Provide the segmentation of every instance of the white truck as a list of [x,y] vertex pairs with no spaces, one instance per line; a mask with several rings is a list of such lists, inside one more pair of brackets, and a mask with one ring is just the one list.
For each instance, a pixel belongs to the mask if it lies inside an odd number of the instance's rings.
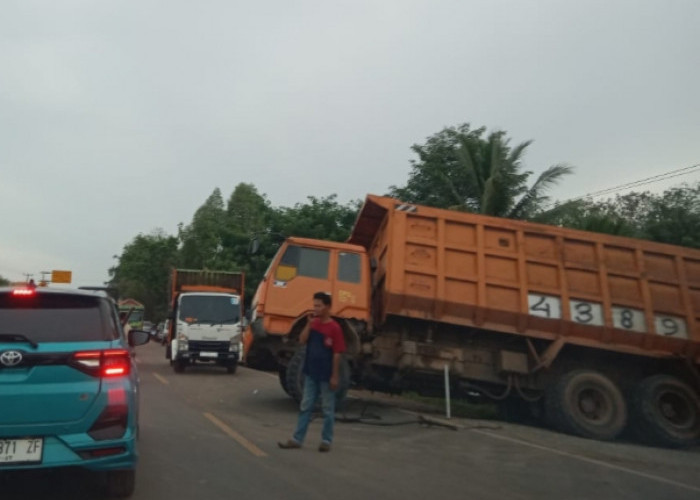
[[171,295],[171,311],[169,315],[166,355],[176,373],[183,373],[187,367],[199,363],[215,364],[226,368],[229,373],[235,373],[241,355],[241,339],[243,328],[243,304],[244,274],[239,272],[173,269],[170,291]]

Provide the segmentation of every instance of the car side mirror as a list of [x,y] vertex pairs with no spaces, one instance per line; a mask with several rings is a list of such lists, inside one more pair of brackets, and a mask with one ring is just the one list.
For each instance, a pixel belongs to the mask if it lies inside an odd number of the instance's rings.
[[128,341],[129,345],[133,347],[143,345],[150,341],[150,333],[146,331],[140,330],[130,330],[128,334]]

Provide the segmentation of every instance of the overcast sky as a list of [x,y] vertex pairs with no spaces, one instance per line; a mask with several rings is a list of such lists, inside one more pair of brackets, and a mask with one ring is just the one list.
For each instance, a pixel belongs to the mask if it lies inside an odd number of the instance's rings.
[[[113,259],[136,234],[159,228],[174,233],[179,222],[186,223],[216,186],[228,197],[238,182],[252,182],[276,205],[291,205],[311,195],[337,194],[342,202],[406,182],[412,145],[447,126],[466,122],[506,130],[515,142],[534,139],[524,163],[536,173],[556,162],[569,162],[578,170],[552,193],[561,200],[700,162],[700,0],[606,0],[602,1],[488,0],[249,1],[217,0],[3,0],[0,4],[0,275],[19,281],[24,273],[55,269],[72,269],[75,285],[102,284]],[[698,173],[647,187],[658,191],[677,182],[700,180]]]

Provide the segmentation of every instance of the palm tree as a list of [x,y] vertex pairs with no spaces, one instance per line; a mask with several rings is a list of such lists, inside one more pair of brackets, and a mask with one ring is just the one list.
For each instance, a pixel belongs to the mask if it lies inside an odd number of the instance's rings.
[[524,153],[532,141],[526,141],[512,148],[504,131],[496,131],[483,138],[484,128],[470,130],[468,123],[457,127],[447,128],[431,137],[424,146],[414,145],[413,150],[419,155],[419,162],[414,162],[407,186],[403,188],[392,187],[392,194],[406,201],[483,214],[510,218],[529,219],[542,211],[550,198],[545,193],[565,176],[573,172],[573,168],[564,164],[553,165],[540,174],[532,185],[528,187],[527,182],[533,172],[524,170],[522,164]]
[[520,219],[530,218],[544,207],[550,198],[544,193],[559,182],[562,177],[573,172],[573,168],[564,164],[553,165],[542,172],[531,186],[527,188],[527,180],[532,175],[532,171],[522,171],[522,158],[525,151],[532,141],[526,141],[511,149],[503,131],[490,133],[486,141],[467,138],[463,139],[457,153],[459,167],[463,169],[470,182],[470,197],[464,201],[462,205],[455,208],[483,214]]

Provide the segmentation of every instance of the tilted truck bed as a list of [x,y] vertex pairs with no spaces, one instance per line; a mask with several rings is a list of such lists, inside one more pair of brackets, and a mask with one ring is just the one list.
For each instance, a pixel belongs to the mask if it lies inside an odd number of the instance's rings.
[[700,251],[647,241],[401,203],[391,198],[369,195],[361,211],[348,242],[366,247],[376,269],[373,278],[379,322],[390,316],[401,316],[554,340],[559,338],[568,343],[651,356],[682,356],[700,363]]

